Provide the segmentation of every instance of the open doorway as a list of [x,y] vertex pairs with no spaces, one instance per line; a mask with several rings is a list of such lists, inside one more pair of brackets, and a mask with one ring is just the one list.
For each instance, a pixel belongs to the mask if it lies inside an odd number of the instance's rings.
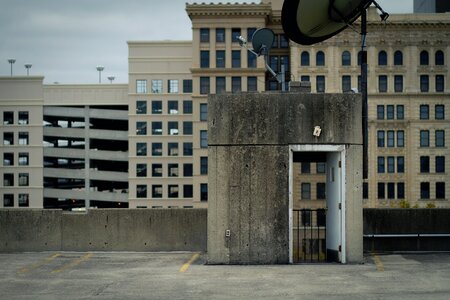
[[290,263],[315,262],[323,262],[327,261],[345,263],[345,186],[344,176],[345,172],[345,145],[292,145],[290,149],[289,199]]

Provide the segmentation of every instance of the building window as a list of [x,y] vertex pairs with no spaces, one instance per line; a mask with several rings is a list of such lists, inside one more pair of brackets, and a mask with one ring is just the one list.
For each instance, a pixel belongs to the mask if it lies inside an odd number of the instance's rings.
[[163,172],[162,165],[163,164],[152,164],[152,177],[162,177]]
[[186,80],[183,80],[183,93],[192,93],[192,80],[188,79],[184,79]]
[[384,118],[384,105],[377,105],[377,119],[379,120],[383,120]]
[[14,112],[12,111],[4,111],[3,114],[3,125],[12,125],[14,122]]
[[429,147],[429,131],[427,130],[421,130],[420,133],[420,146],[423,147]]
[[200,148],[207,148],[208,146],[208,138],[207,131],[205,130],[201,130],[200,133]]
[[423,50],[422,52],[421,50],[420,57],[420,65],[429,65],[429,55],[427,51]]
[[224,43],[225,41],[225,29],[223,28],[216,28],[216,43]]
[[29,133],[27,132],[19,132],[19,145],[28,145],[29,143]]
[[386,51],[383,50],[378,53],[378,65],[381,66],[386,66],[387,64],[387,55]]
[[168,101],[168,113],[171,114],[178,114],[179,112],[178,105],[178,101],[172,100],[170,101]]
[[444,92],[444,75],[436,75],[435,80],[435,86],[436,92]]
[[395,183],[387,183],[387,198],[390,199],[395,199]]
[[342,66],[350,66],[351,64],[351,55],[349,51],[344,51],[342,54]]
[[302,200],[306,200],[311,199],[311,187],[310,183],[302,183],[301,186],[301,198]]
[[272,69],[276,72],[280,72],[279,67],[279,62],[278,64],[279,58],[278,56],[270,56],[269,61],[269,62],[271,69]]
[[360,66],[361,66],[362,62],[362,51],[359,51],[357,55],[357,65]]
[[420,119],[423,120],[428,120],[429,118],[429,105],[420,105]]
[[183,114],[192,114],[192,101],[190,100],[184,100],[183,103]]
[[163,152],[162,145],[162,143],[152,143],[152,156],[162,156]]
[[397,119],[399,120],[403,120],[404,118],[404,105],[398,105],[396,106],[397,112]]
[[[216,53],[216,68],[225,68],[225,51],[223,50],[217,50]],[[208,68],[209,66],[209,51],[208,53]]]
[[404,131],[403,130],[399,130],[398,132],[397,130],[397,147],[404,147],[405,141],[404,135]]
[[205,103],[201,103],[200,106],[200,121],[207,121],[208,119],[208,105]]
[[226,81],[225,77],[216,77],[216,94],[221,94],[225,93],[226,89]]
[[18,124],[21,125],[25,125],[29,124],[29,115],[28,111],[19,111],[18,114]]
[[438,120],[444,120],[445,118],[445,109],[444,105],[436,105],[435,108],[435,119]]
[[136,177],[147,177],[147,164],[136,164]]
[[152,80],[152,93],[159,94],[163,92],[162,84],[162,80],[158,79],[154,80]]
[[421,182],[420,185],[420,195],[421,199],[429,199],[430,197],[430,186],[429,182]]
[[399,156],[398,158],[397,156],[397,172],[400,173],[404,173],[404,171],[405,161],[403,156]]
[[193,128],[192,128],[193,126],[191,121],[184,121],[183,124],[183,135],[192,135]]
[[310,76],[308,75],[302,75],[301,77],[301,81],[310,82]]
[[377,185],[377,198],[380,199],[384,199],[385,197],[385,184],[380,182]]
[[377,146],[380,147],[385,147],[385,133],[386,132],[378,130],[380,131],[377,131]]
[[318,51],[316,54],[316,66],[324,66],[325,64],[325,55],[323,51]]
[[162,101],[158,100],[154,100],[153,102],[152,100],[152,114],[162,114]]
[[394,52],[394,65],[398,66],[403,65],[403,55],[401,51],[398,50]]
[[423,173],[429,173],[430,171],[430,161],[429,156],[421,156],[420,159],[420,172]]
[[420,91],[423,92],[428,92],[429,90],[429,76],[427,75],[420,75]]
[[162,135],[163,131],[162,126],[162,122],[158,121],[154,121],[156,122],[152,122],[152,135]]
[[139,142],[141,143],[136,143],[136,156],[146,156],[147,154],[147,143]]
[[405,197],[405,186],[403,182],[399,182],[398,184],[397,182],[397,199],[404,199]]
[[280,48],[288,48],[289,46],[289,41],[286,36],[287,35],[282,34],[281,33],[279,37],[280,39]]
[[3,207],[14,207],[14,194],[4,194],[3,197]]
[[323,200],[321,199],[326,199],[326,184],[324,183],[318,183],[316,184],[317,194],[317,199]]
[[168,122],[168,130],[167,134],[170,135],[178,135],[179,132],[178,127],[178,122],[174,121],[170,122]]
[[325,91],[325,76],[324,76],[321,75],[316,77],[316,89],[317,93],[324,93]]
[[168,177],[178,177],[179,175],[179,171],[178,164],[170,164],[169,162],[168,167]]
[[367,182],[363,182],[363,199],[368,199],[369,189],[368,183]]
[[7,187],[8,186],[14,186],[14,174],[12,173],[4,173],[3,178],[4,176],[4,181],[3,186]]
[[436,182],[436,199],[445,199],[445,182]]
[[395,158],[390,156],[388,157],[387,158],[387,172],[390,173],[395,173]]
[[278,47],[279,41],[278,43],[279,38],[278,40],[279,35],[276,34],[274,37],[273,43],[272,44],[272,48],[278,48]]
[[232,68],[240,68],[241,66],[241,50],[232,50]]
[[192,177],[193,175],[193,165],[189,163],[187,164],[183,164],[183,177]]
[[162,198],[163,194],[163,186],[161,185],[152,185],[152,198]]
[[232,80],[232,93],[237,93],[241,91],[241,77],[234,77],[233,75]]
[[232,42],[234,43],[238,43],[239,41],[238,37],[241,36],[241,29],[239,28],[232,28]]
[[387,119],[389,120],[393,120],[394,118],[394,105],[387,105]]
[[309,52],[305,51],[304,50],[301,54],[301,66],[309,66],[310,64],[310,57]]
[[394,91],[398,93],[399,92],[403,92],[403,76],[401,75],[395,75],[394,78]]
[[438,147],[445,147],[445,131],[443,130],[436,130],[435,133],[435,146]]
[[389,130],[388,132],[387,130],[387,147],[395,147],[395,140],[394,131]]
[[193,186],[191,185],[183,185],[183,197],[186,198],[192,198],[193,196]]
[[200,28],[200,42],[203,43],[209,43],[210,41],[210,32],[209,28]]
[[342,76],[342,89],[343,93],[350,92],[351,90],[351,76],[347,75],[343,75],[345,76]]
[[435,172],[438,173],[445,173],[445,156],[436,156],[435,161]]
[[207,175],[208,173],[208,157],[200,157],[200,174],[203,175]]
[[28,166],[29,164],[29,153],[22,152],[18,154],[20,155],[18,156],[19,160],[18,159],[19,166]]
[[14,164],[14,153],[4,153],[3,156],[3,165],[6,166],[13,166]]
[[143,93],[147,93],[147,80],[143,80],[139,79],[141,80],[136,80],[136,93],[142,94]]
[[200,50],[200,67],[203,68],[209,68],[210,66],[210,56],[209,54],[210,52],[206,50],[202,50],[201,52]]
[[326,163],[321,162],[317,162],[319,163],[316,163],[316,173],[319,174],[324,174],[326,170]]
[[170,79],[168,81],[168,93],[175,93],[175,94],[179,92],[179,84],[178,80]]
[[378,80],[379,92],[387,92],[388,86],[387,76],[385,75],[379,75]]
[[185,142],[187,143],[183,143],[183,156],[192,156],[193,152],[193,146],[191,142]]
[[252,42],[253,36],[256,31],[256,28],[252,27],[251,28],[247,28],[247,40],[248,42]]
[[19,207],[29,207],[29,194],[19,194],[18,197],[19,195],[18,199],[18,203]]
[[141,100],[137,100],[136,103],[136,114],[146,114],[147,112],[147,101]]
[[210,93],[210,78],[208,77],[200,77],[200,94],[205,95]]
[[29,174],[27,173],[21,173],[17,174],[19,175],[19,186],[29,186]]
[[385,158],[381,156],[380,155],[377,159],[377,172],[380,173],[385,173]]
[[311,169],[310,165],[312,165],[308,162],[302,162],[301,165],[301,173],[303,174],[307,174],[311,173]]
[[207,201],[208,199],[208,185],[206,183],[202,183],[201,185],[200,183],[200,200],[203,201]]
[[168,156],[178,156],[179,153],[178,148],[178,143],[169,142],[167,145],[168,145]]
[[435,57],[435,65],[444,65],[444,52],[440,50],[438,50],[437,52],[436,50]]
[[247,79],[247,91],[254,92],[252,91],[257,91],[257,77],[251,76],[250,75]]

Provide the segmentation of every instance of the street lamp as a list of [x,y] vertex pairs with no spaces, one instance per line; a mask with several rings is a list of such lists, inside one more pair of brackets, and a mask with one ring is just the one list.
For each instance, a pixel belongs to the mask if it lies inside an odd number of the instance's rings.
[[27,71],[27,76],[29,76],[29,71],[32,66],[32,64],[26,64],[24,65]]
[[115,76],[110,76],[108,77],[107,77],[111,84],[112,84],[113,80],[115,80]]
[[9,61],[8,62],[11,66],[11,78],[13,75],[13,65],[16,61],[16,59],[11,58],[7,60]]
[[99,73],[99,83],[101,83],[101,73],[104,69],[104,67],[100,65],[96,67],[96,68]]

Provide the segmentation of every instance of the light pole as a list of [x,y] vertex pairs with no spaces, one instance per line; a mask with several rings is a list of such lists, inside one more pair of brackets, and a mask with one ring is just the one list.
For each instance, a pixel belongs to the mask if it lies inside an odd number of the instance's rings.
[[27,71],[27,76],[29,76],[29,71],[32,66],[32,64],[26,64],[24,65]]
[[104,67],[100,65],[96,67],[96,68],[99,73],[99,83],[101,83],[101,73],[104,69]]
[[7,60],[9,61],[8,62],[11,66],[11,78],[13,75],[13,65],[16,61],[16,59],[11,58]]
[[110,76],[108,77],[107,77],[111,84],[112,84],[113,80],[115,80],[115,76]]

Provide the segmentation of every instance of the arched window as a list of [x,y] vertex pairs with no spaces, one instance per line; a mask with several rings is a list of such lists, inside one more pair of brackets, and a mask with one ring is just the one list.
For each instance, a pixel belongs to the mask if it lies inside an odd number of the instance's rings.
[[325,55],[323,51],[318,51],[316,55],[316,65],[319,66],[324,66],[325,64]]
[[301,66],[309,66],[310,64],[310,57],[309,52],[305,51],[304,50],[301,54]]
[[444,65],[444,55],[443,51],[439,50],[437,52],[436,50],[435,57],[435,65]]
[[342,65],[345,66],[350,66],[351,64],[351,55],[349,51],[344,51],[342,54]]
[[400,50],[396,50],[398,51],[395,51],[394,56],[394,65],[403,65],[403,55],[401,51]]
[[359,67],[362,63],[362,51],[359,51],[358,54],[357,59],[357,63]]
[[429,56],[428,51],[424,50],[420,53],[420,65],[429,65]]
[[384,51],[380,51],[378,55],[378,65],[382,66],[386,66],[387,64],[387,55],[386,51],[382,50]]

